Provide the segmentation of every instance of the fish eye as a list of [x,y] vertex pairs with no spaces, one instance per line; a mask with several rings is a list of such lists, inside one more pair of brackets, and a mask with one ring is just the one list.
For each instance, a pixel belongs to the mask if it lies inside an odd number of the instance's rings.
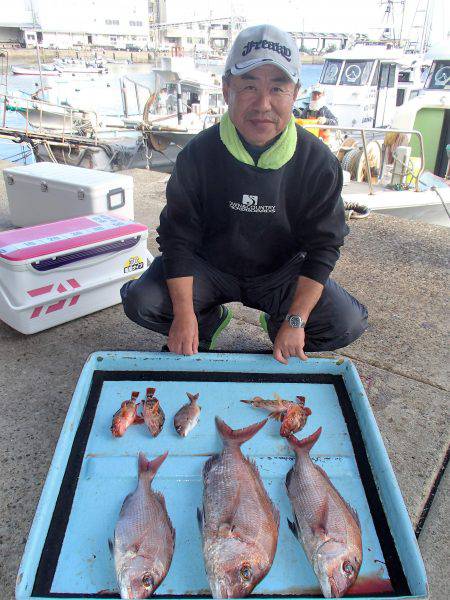
[[245,564],[241,567],[240,571],[240,575],[243,581],[248,582],[246,581],[250,581],[252,574],[252,570],[250,565],[246,564]]
[[354,568],[352,564],[350,562],[346,561],[345,561],[342,566],[342,568],[346,576],[349,577],[354,574]]
[[154,585],[154,580],[151,574],[147,573],[143,575],[142,580],[142,585],[147,589],[151,589]]

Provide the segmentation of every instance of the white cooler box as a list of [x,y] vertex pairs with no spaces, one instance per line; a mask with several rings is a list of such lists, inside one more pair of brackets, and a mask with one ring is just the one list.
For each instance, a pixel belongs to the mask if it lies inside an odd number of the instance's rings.
[[121,301],[119,290],[126,281],[137,277],[145,270],[153,258],[147,249],[148,230],[145,225],[106,214],[102,215],[91,215],[28,228],[12,230],[0,233],[0,319],[15,329],[26,334],[34,333],[114,305]]
[[125,218],[134,219],[133,186],[133,178],[130,176],[49,162],[41,162],[32,164],[3,169],[12,224],[16,226],[29,226],[87,215],[107,212]]

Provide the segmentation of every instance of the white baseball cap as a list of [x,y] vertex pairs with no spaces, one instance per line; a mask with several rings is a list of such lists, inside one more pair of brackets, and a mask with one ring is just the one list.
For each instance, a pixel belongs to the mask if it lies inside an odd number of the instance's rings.
[[294,39],[290,34],[269,24],[264,24],[247,28],[241,31],[236,38],[228,54],[225,67],[225,73],[230,72],[234,75],[241,75],[265,64],[272,64],[283,70],[295,84],[299,83],[300,75],[300,54]]
[[323,85],[319,83],[315,83],[311,88],[311,92],[317,92],[323,94],[325,93],[325,89]]

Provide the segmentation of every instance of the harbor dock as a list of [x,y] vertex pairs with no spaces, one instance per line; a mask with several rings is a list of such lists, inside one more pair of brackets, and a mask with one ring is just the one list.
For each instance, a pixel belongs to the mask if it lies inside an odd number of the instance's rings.
[[[335,353],[350,358],[358,369],[394,470],[420,546],[428,576],[431,600],[443,600],[449,597],[448,568],[450,557],[448,534],[450,527],[448,459],[449,429],[448,315],[448,265],[449,237],[448,228],[372,213],[369,218],[349,221],[350,231],[333,276],[342,285],[368,307],[370,326],[361,339]],[[120,304],[27,337],[0,322],[0,408],[2,431],[0,439],[0,599],[13,600],[16,576],[26,540],[62,425],[81,370],[90,353],[101,350],[160,351],[166,337],[141,328],[127,319]],[[122,172],[134,178],[135,220],[149,226],[148,246],[151,253],[157,255],[156,232],[160,212],[165,204],[165,188],[169,175],[160,172],[136,169]],[[251,353],[271,350],[270,340],[259,325],[259,313],[236,303],[232,305],[234,318],[218,340],[217,351]],[[11,229],[5,185],[0,176],[0,231]],[[0,160],[0,172],[8,165]]]

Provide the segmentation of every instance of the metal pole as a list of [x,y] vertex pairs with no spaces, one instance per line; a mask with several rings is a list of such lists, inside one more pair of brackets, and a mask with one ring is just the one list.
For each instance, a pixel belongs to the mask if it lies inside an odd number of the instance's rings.
[[42,77],[42,70],[40,56],[39,48],[39,44],[37,41],[36,44],[37,58],[39,71],[41,86],[43,97],[44,100],[44,89]]
[[362,140],[363,144],[363,148],[367,169],[367,176],[369,188],[369,194],[373,196],[373,191],[371,177],[371,171],[369,163],[366,145],[366,138],[365,133],[363,129],[361,129]]
[[178,124],[180,124],[182,120],[182,100],[181,83],[178,82],[176,85],[177,93],[177,116]]
[[135,81],[134,83],[135,91],[137,105],[138,113],[141,114],[142,112],[140,99],[138,89],[138,85]]

